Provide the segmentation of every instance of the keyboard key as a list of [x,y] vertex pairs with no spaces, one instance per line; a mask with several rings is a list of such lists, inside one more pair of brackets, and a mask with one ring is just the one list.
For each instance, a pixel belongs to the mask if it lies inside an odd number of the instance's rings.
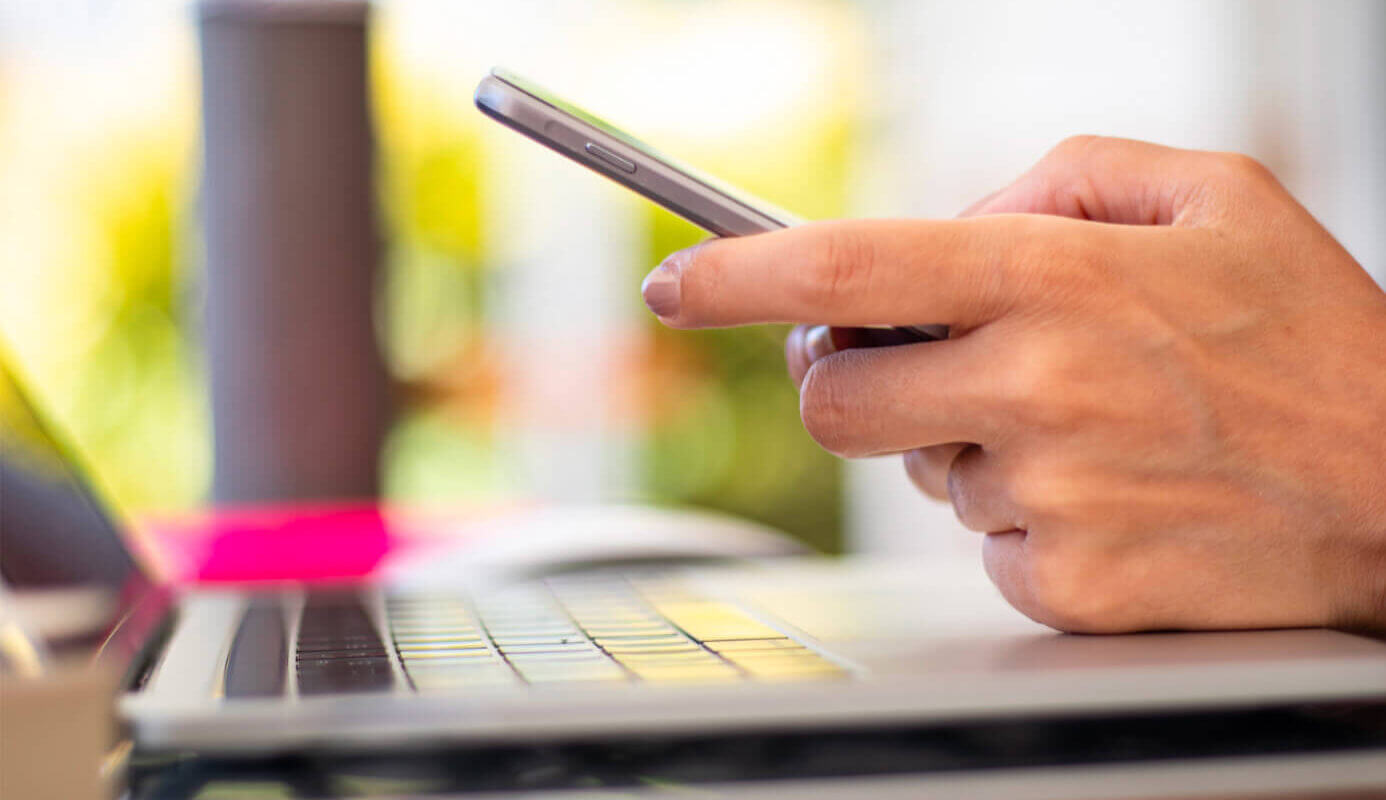
[[515,663],[522,661],[577,661],[594,659],[601,660],[610,660],[605,653],[595,647],[555,647],[549,650],[522,650],[518,652],[514,650],[502,650],[506,658]]
[[579,633],[551,634],[518,634],[492,635],[490,639],[499,646],[554,645],[588,644],[591,640]]
[[734,663],[777,663],[793,661],[801,661],[807,663],[830,663],[817,654],[804,648],[783,648],[783,649],[760,651],[740,651],[723,654],[723,657]]
[[441,647],[441,649],[427,650],[400,650],[399,657],[404,661],[435,661],[447,659],[491,659],[496,656],[491,651],[491,647],[482,646],[478,647]]
[[607,654],[609,658],[618,662],[643,660],[648,661],[657,660],[661,658],[676,659],[687,659],[696,658],[718,660],[715,656],[695,646],[690,648],[678,650],[630,651],[611,652]]
[[781,637],[770,639],[746,639],[708,642],[708,648],[719,653],[732,653],[752,651],[769,651],[783,649],[805,649],[801,644],[791,639]]
[[782,664],[784,665],[738,665],[752,678],[763,680],[820,679],[847,677],[847,673],[840,668],[830,664],[806,665]]
[[524,679],[532,683],[590,682],[595,681],[625,681],[629,679],[627,673],[618,666],[608,661],[599,661],[584,665],[573,665],[569,664],[555,665],[542,662],[538,663],[517,665],[517,670]]
[[475,626],[459,626],[431,625],[405,628],[394,628],[391,633],[396,640],[420,640],[443,639],[476,638],[484,636],[482,629]]
[[735,666],[755,678],[766,679],[813,677],[838,677],[846,675],[846,671],[839,666],[806,649],[783,649],[785,650],[739,653],[735,654],[731,661]]
[[475,620],[475,615],[469,610],[464,608],[434,607],[394,608],[387,607],[387,612],[392,620],[412,622],[423,620],[433,620],[442,619],[454,621],[459,620]]
[[666,621],[656,621],[622,624],[593,624],[589,623],[582,626],[583,630],[589,635],[595,637],[606,636],[649,635],[666,632],[676,632],[675,628]]
[[224,675],[224,689],[226,698],[271,697],[280,695],[284,690],[287,655],[286,629],[282,608],[276,600],[267,598],[252,602],[244,614],[230,648]]
[[304,695],[388,691],[394,684],[393,670],[388,652],[359,596],[351,593],[309,593],[300,616],[295,658],[295,671],[299,692]]
[[405,662],[406,672],[410,674],[436,674],[474,672],[496,669],[510,669],[505,661],[497,657],[489,658],[427,659],[418,659]]
[[461,675],[452,673],[444,675],[410,675],[416,691],[451,691],[494,688],[515,686],[520,683],[519,677],[511,670],[507,668],[488,672]]
[[577,653],[586,652],[600,654],[598,650],[585,640],[575,642],[564,642],[536,643],[512,645],[498,645],[501,652],[508,656],[516,654],[539,653]]
[[685,635],[672,625],[666,622],[656,626],[609,626],[584,628],[584,631],[595,638],[629,638],[675,636],[681,637]]
[[383,658],[357,658],[338,660],[317,659],[308,661],[300,661],[295,665],[299,694],[304,695],[353,693],[386,691],[392,687],[394,678],[388,659]]
[[782,638],[782,633],[752,618],[731,604],[718,601],[683,601],[667,603],[658,603],[655,607],[675,625],[695,639],[706,642],[722,640]]
[[742,680],[741,675],[735,670],[724,664],[708,665],[693,665],[647,666],[632,668],[632,672],[643,681],[653,683],[709,683]]
[[298,638],[296,645],[296,651],[301,654],[309,655],[319,653],[329,653],[351,651],[385,653],[385,645],[378,637],[371,635],[355,637],[346,636],[340,637],[328,637]]
[[396,629],[392,631],[394,640],[398,642],[419,642],[419,643],[468,639],[484,639],[484,634],[480,629],[468,627],[455,630],[441,631],[403,630]]
[[624,643],[609,644],[599,642],[605,651],[615,656],[628,654],[663,653],[696,652],[704,652],[703,648],[696,643],[684,639],[684,641],[656,644]]
[[465,634],[448,636],[414,637],[395,636],[394,641],[396,649],[402,652],[413,651],[423,651],[441,649],[452,649],[485,648],[489,645],[487,638],[480,634]]

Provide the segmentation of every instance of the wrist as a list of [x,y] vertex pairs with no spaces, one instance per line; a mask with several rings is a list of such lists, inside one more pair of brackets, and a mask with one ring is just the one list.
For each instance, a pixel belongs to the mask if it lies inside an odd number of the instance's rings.
[[1355,579],[1349,582],[1349,595],[1341,598],[1330,626],[1338,628],[1381,634],[1386,634],[1386,555],[1379,554],[1374,558],[1361,560],[1355,567]]
[[1355,431],[1343,431],[1345,444],[1339,452],[1349,455],[1348,470],[1339,472],[1341,486],[1353,500],[1346,506],[1348,513],[1335,516],[1344,529],[1330,532],[1344,576],[1335,626],[1386,634],[1386,437],[1382,433],[1386,428],[1386,350],[1379,344],[1386,341],[1386,293],[1377,292],[1372,313],[1363,314],[1356,325],[1359,346],[1355,347],[1358,382],[1350,396],[1349,407],[1357,413]]
[[1334,627],[1378,633],[1386,633],[1386,516],[1377,515],[1373,526],[1356,536],[1346,537],[1348,546],[1340,553],[1344,568],[1340,573],[1344,579],[1339,582],[1338,601],[1332,623]]
[[1337,626],[1386,634],[1386,437],[1382,433],[1386,428],[1386,357],[1378,344],[1386,341],[1386,306],[1365,320],[1366,346],[1359,351],[1361,375],[1352,404],[1361,415],[1354,431],[1341,453],[1350,454],[1348,471],[1340,472],[1341,485],[1352,499],[1348,514],[1336,515],[1342,530],[1330,532],[1344,573]]

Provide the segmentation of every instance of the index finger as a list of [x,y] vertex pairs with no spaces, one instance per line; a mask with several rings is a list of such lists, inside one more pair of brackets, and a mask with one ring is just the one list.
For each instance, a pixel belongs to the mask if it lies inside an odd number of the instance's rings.
[[775,322],[816,323],[840,326],[942,324],[972,327],[998,318],[1042,289],[1044,271],[1118,246],[1118,227],[1062,218],[1020,214],[951,220],[851,220],[817,223],[763,234],[710,241],[672,255],[647,277],[642,289],[647,305],[668,325],[680,328],[716,327]]

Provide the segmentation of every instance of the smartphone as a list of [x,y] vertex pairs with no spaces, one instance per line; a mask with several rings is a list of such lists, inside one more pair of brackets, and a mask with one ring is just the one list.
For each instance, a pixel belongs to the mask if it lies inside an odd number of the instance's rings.
[[[672,159],[616,127],[531,82],[501,68],[494,68],[478,85],[474,97],[478,110],[529,138],[643,196],[705,230],[719,236],[740,236],[782,229],[803,222],[791,214]],[[947,338],[947,326],[920,325],[901,329],[920,339],[931,340]]]

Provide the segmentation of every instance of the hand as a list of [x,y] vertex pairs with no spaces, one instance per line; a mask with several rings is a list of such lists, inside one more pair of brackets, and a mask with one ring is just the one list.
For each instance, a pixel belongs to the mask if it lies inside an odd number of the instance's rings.
[[825,449],[851,457],[903,452],[908,473],[925,492],[948,496],[965,526],[985,533],[984,566],[1007,600],[1032,618],[1060,629],[1085,632],[1324,625],[1386,627],[1386,296],[1342,247],[1257,163],[1242,156],[1175,150],[1132,141],[1080,138],[1064,142],[1028,173],[957,220],[839,221],[705,244],[672,255],[646,279],[645,300],[667,325],[682,328],[789,322],[836,326],[949,324],[948,341],[863,347],[881,332],[796,328],[786,349],[807,430]]

